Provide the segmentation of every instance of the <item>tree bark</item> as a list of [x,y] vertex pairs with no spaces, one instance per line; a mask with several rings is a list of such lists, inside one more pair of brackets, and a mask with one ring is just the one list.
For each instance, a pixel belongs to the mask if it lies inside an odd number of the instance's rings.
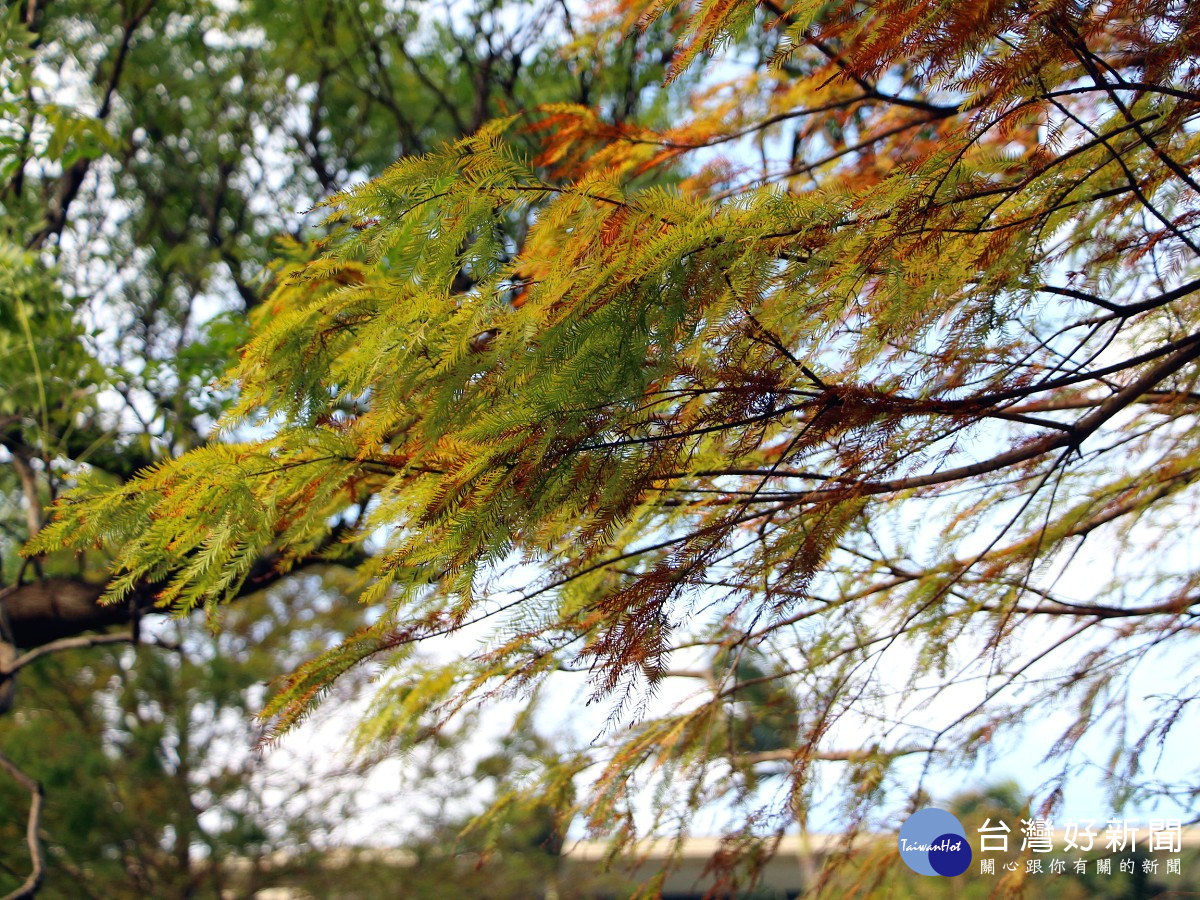
[[40,646],[54,640],[130,621],[135,611],[132,604],[102,606],[97,602],[105,586],[71,578],[51,577],[9,587],[0,596],[0,602],[5,606],[14,644],[24,648]]

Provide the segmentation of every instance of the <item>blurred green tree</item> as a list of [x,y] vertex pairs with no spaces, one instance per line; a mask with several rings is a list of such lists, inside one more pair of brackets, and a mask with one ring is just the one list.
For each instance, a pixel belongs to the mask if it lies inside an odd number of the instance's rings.
[[[41,659],[22,673],[18,704],[7,716],[3,730],[5,755],[44,787],[48,799],[41,825],[48,868],[41,892],[50,897],[221,896],[224,889],[247,896],[326,852],[331,836],[362,807],[361,772],[341,770],[318,746],[309,758],[291,759],[285,750],[265,767],[256,752],[258,733],[249,723],[272,681],[312,653],[362,624],[363,611],[339,602],[314,575],[256,595],[223,615],[221,633],[214,635],[198,620],[158,623],[143,644],[64,650]],[[0,887],[10,888],[24,879],[30,860],[22,853],[24,822],[14,814],[0,818]],[[19,783],[0,780],[0,808],[16,812],[29,803]]]

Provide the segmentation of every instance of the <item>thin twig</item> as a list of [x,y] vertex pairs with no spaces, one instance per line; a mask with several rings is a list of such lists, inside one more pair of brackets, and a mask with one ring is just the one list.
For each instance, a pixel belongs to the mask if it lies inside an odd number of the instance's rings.
[[0,767],[6,770],[31,796],[30,810],[28,818],[26,841],[31,856],[31,870],[23,884],[14,891],[5,896],[2,900],[19,900],[35,896],[45,875],[45,865],[39,835],[39,831],[44,792],[41,784],[23,771],[4,755],[0,752]]
[[132,633],[116,633],[111,634],[74,636],[53,641],[30,650],[18,657],[8,667],[0,667],[0,678],[8,677],[42,656],[65,650],[85,648],[110,644],[135,642]]

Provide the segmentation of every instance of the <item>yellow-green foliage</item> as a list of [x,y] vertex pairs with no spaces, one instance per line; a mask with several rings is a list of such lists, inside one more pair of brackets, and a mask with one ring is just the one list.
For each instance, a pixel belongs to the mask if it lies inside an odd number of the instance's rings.
[[[662,685],[682,645],[711,664],[691,702],[641,724],[609,748],[590,812],[595,827],[627,823],[631,775],[669,772],[690,807],[708,801],[715,771],[745,800],[768,765],[795,778],[776,807],[801,817],[809,771],[822,759],[847,763],[850,802],[879,799],[892,759],[958,745],[968,757],[1022,712],[1071,691],[1110,691],[1126,653],[1186,632],[1200,572],[1181,564],[1146,570],[1142,553],[1085,599],[1059,589],[1053,574],[1097,530],[1177,553],[1167,526],[1195,501],[1197,306],[1197,68],[1183,48],[1190,15],[1147,3],[1026,8],[968,4],[705,2],[672,20],[682,36],[676,64],[773,35],[760,120],[726,129],[729,96],[701,91],[690,120],[662,134],[565,105],[504,120],[327,200],[328,235],[279,263],[252,338],[228,379],[240,396],[222,425],[242,443],[213,443],[115,489],[85,483],[66,498],[29,552],[104,543],[115,555],[114,600],[137,583],[162,582],[161,600],[182,609],[231,597],[264,555],[284,567],[313,553],[331,532],[371,550],[365,599],[387,603],[378,624],[303,668],[267,710],[281,729],[297,721],[338,673],[380,653],[402,672],[372,728],[418,739],[411,719],[450,714],[471,697],[513,693],[564,667],[589,669],[598,696]],[[411,679],[412,646],[474,622],[495,626],[475,654]],[[895,724],[894,701],[916,716],[930,699],[968,675],[988,687],[931,734]],[[795,122],[793,155],[780,166],[688,158],[691,151],[759,140]],[[879,732],[862,750],[830,745],[847,713]],[[621,12],[644,26],[677,5],[624,3]],[[751,688],[767,680],[799,699],[796,708]],[[513,149],[539,134],[541,158]],[[748,652],[771,661],[748,676]],[[1138,747],[1122,758],[1136,772]]]

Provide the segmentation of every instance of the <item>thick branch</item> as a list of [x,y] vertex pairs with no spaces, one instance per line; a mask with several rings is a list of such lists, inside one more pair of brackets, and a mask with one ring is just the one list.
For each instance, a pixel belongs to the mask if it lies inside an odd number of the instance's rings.
[[69,578],[52,577],[8,587],[0,596],[0,602],[5,606],[12,631],[13,641],[18,647],[37,647],[57,640],[129,621],[132,610],[125,606],[100,606],[97,601],[104,591],[103,586]]
[[[90,583],[78,578],[50,577],[12,586],[0,591],[0,601],[6,609],[15,645],[24,648],[35,648],[89,632],[131,622],[139,616],[162,611],[156,606],[157,596],[162,584],[144,584],[133,590],[127,602],[104,606],[98,602],[105,589],[103,584]],[[258,560],[251,569],[236,597],[247,596],[269,587],[285,576],[281,559],[272,555]],[[363,558],[359,555],[332,560],[323,555],[327,548],[338,547],[346,531],[336,528],[328,537],[325,547],[306,558],[286,567],[289,572],[320,565],[354,565]]]

